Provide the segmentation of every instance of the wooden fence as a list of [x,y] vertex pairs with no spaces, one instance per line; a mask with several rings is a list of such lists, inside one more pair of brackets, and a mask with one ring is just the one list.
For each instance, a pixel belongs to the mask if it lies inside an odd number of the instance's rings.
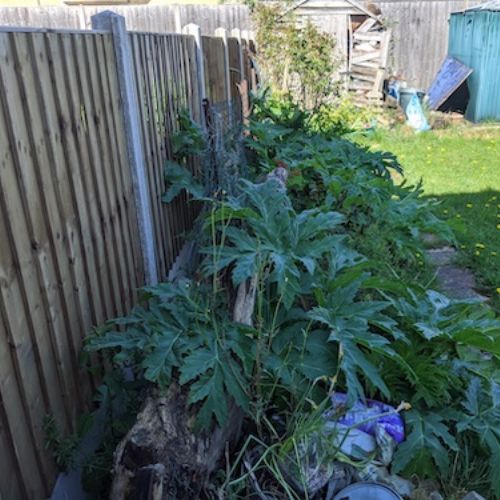
[[446,56],[448,47],[448,23],[451,12],[462,10],[484,2],[484,0],[374,0],[380,8],[383,16],[392,28],[393,40],[393,50],[391,56],[391,68],[395,74],[400,75],[411,85],[427,90]]
[[[182,197],[168,207],[162,203],[164,162],[172,158],[170,136],[177,129],[176,116],[181,109],[189,109],[196,120],[201,121],[202,95],[210,86],[200,79],[203,60],[218,82],[235,82],[223,38],[208,38],[177,34],[128,33],[125,39],[125,50],[117,44],[117,31],[28,31],[2,29],[0,33],[0,306],[0,499],[42,499],[50,495],[57,471],[44,442],[43,422],[45,415],[52,415],[63,434],[74,430],[77,416],[87,409],[100,375],[90,376],[78,362],[83,339],[93,326],[128,311],[136,300],[136,289],[153,276],[149,267],[163,280],[180,249],[184,232],[191,227],[195,213]],[[229,38],[232,65],[244,68],[242,45],[237,38]],[[154,247],[154,260],[148,262],[144,255],[148,235]],[[149,215],[139,203],[138,189],[148,194]],[[228,99],[220,83],[209,94],[219,99]],[[130,130],[129,118],[138,118],[138,130]],[[149,217],[150,234],[145,226],[144,213]],[[248,72],[237,77],[252,81]]]
[[[113,11],[125,17],[128,29],[136,31],[160,33],[175,32],[180,32],[181,28],[191,23],[195,23],[200,26],[203,35],[212,35],[217,28],[222,27],[229,31],[233,29],[251,30],[251,23],[249,9],[243,5],[168,5],[160,6],[140,5],[128,6],[112,6]],[[0,26],[27,27],[39,27],[59,29],[90,29],[92,16],[111,7],[107,6],[88,6],[80,5],[62,6],[26,7],[0,7]]]

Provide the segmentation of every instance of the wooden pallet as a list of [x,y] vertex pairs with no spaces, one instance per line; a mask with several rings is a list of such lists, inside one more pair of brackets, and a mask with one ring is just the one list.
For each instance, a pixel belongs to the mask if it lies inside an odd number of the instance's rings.
[[369,17],[365,20],[355,31],[351,32],[350,40],[349,79],[348,90],[355,94],[356,100],[363,101],[363,100],[372,101],[375,99],[382,99],[383,95],[383,84],[387,74],[387,69],[391,36],[391,29],[384,27],[380,20]]

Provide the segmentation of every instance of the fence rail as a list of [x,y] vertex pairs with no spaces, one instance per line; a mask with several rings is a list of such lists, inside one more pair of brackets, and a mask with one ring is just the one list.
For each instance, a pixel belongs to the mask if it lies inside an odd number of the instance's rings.
[[[132,76],[134,101],[128,102],[123,96],[123,75],[117,60],[125,56],[116,47],[116,33],[103,30],[82,32],[25,31],[3,29],[0,33],[0,319],[0,499],[41,499],[50,495],[57,470],[44,444],[43,417],[52,415],[62,432],[74,432],[77,416],[89,408],[90,399],[99,379],[99,373],[92,376],[81,367],[78,358],[84,336],[94,326],[128,311],[136,301],[136,290],[148,280],[144,257],[143,215],[137,203],[137,173],[131,169],[131,144],[127,122],[127,105],[139,118],[138,134],[146,189],[149,195],[155,272],[163,280],[180,250],[185,232],[191,228],[197,210],[182,196],[169,206],[162,203],[164,162],[172,157],[171,135],[177,128],[177,113],[186,108],[199,123],[203,122],[201,88],[215,104],[228,102],[236,96],[237,68],[245,68],[244,78],[252,82],[245,45],[236,38],[228,38],[228,52],[223,37],[202,37],[200,47],[192,35],[127,33],[130,55],[125,61]],[[207,81],[200,82],[200,64],[205,64]],[[231,82],[230,93],[223,82]]]

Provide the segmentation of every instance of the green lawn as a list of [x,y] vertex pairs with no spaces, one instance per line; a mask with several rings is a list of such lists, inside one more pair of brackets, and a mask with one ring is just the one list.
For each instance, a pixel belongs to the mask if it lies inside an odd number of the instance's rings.
[[500,304],[500,128],[486,127],[463,127],[438,131],[434,131],[418,134],[403,129],[396,131],[378,131],[373,135],[361,141],[375,149],[390,151],[396,154],[405,170],[405,175],[411,183],[416,183],[422,177],[426,194],[442,201],[441,212],[442,216],[450,221],[456,232],[463,264],[469,267],[474,271],[486,293],[491,296],[496,304]]

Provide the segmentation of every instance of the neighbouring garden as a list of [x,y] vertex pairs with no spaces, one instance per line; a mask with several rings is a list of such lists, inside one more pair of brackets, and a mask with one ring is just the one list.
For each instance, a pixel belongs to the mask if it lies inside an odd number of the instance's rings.
[[[287,24],[276,30],[277,12],[260,10],[260,48],[268,58],[286,41],[288,50],[280,62],[291,76],[296,93],[283,92],[282,71],[265,73],[276,91],[264,91],[252,97],[252,114],[243,133],[246,162],[223,167],[240,173],[240,181],[214,186],[188,167],[204,153],[204,131],[182,114],[179,133],[172,139],[175,159],[166,166],[165,204],[187,191],[191,201],[204,207],[192,235],[196,255],[176,280],[144,288],[141,303],[127,317],[117,318],[96,329],[86,342],[85,353],[96,353],[110,365],[98,396],[105,420],[105,434],[97,452],[83,460],[83,483],[92,498],[149,493],[151,498],[246,498],[277,499],[332,498],[341,488],[359,480],[387,484],[403,497],[460,499],[473,490],[488,498],[500,498],[500,322],[496,310],[500,271],[497,254],[500,242],[498,148],[499,131],[492,129],[479,135],[471,127],[413,135],[400,126],[390,130],[374,128],[371,110],[358,108],[322,77],[331,58],[311,24],[299,29]],[[462,262],[474,269],[491,301],[453,300],[440,292],[425,252],[427,234],[460,249]],[[49,424],[51,443],[61,466],[71,466],[77,438],[61,438]]]

